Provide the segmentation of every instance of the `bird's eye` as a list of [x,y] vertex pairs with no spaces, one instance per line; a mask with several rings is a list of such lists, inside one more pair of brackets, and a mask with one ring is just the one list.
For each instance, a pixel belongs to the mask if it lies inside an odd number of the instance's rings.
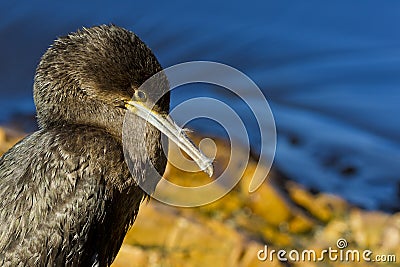
[[135,90],[134,97],[135,100],[140,101],[146,101],[147,98],[146,95],[143,91],[139,90]]

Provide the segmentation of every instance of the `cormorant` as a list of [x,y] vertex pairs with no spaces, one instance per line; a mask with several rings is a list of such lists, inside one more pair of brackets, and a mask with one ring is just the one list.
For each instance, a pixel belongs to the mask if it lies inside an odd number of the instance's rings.
[[[188,148],[191,155],[204,170],[211,175],[212,171],[211,161],[203,155],[168,117],[169,103],[168,83],[165,77],[159,88],[140,87],[148,78],[163,69],[149,48],[131,31],[112,25],[103,25],[83,29],[63,37],[58,38],[42,57],[36,71],[34,82],[34,94],[39,130],[22,140],[0,158],[0,266],[109,266],[119,250],[126,232],[133,223],[141,202],[148,194],[139,187],[138,182],[149,179],[140,167],[151,162],[159,173],[163,174],[167,161],[161,146],[161,130],[167,137],[180,136],[174,140],[184,149]],[[133,144],[134,152],[131,162],[135,169],[132,175],[125,161],[122,142],[122,128],[127,109],[136,114],[132,122],[133,135],[144,136],[144,145]],[[154,95],[162,95],[159,91],[166,92],[151,111],[148,106]],[[146,114],[152,114],[152,120],[145,120]]]

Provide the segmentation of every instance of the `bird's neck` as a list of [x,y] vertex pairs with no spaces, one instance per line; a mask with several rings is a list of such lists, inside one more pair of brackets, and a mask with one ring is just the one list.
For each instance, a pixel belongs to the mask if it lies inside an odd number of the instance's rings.
[[51,107],[46,107],[45,113],[40,109],[37,110],[38,117],[38,121],[40,128],[45,129],[60,127],[68,127],[74,125],[81,125],[98,128],[103,130],[122,142],[122,130],[126,111],[124,109],[113,107],[100,103],[89,105],[86,104],[82,101],[77,100],[77,101],[68,103],[68,105]]

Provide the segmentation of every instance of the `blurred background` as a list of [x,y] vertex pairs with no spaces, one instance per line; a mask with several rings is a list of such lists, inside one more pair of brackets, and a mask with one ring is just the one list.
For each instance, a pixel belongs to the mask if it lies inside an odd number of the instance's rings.
[[[270,105],[276,121],[278,140],[274,167],[290,179],[297,181],[313,191],[334,193],[361,207],[389,211],[400,210],[400,87],[400,35],[398,30],[400,2],[386,0],[384,5],[377,1],[337,1],[327,4],[316,0],[304,2],[282,1],[250,1],[240,3],[233,1],[202,1],[197,3],[162,1],[101,1],[90,3],[78,1],[61,2],[57,1],[1,1],[0,6],[0,120],[2,124],[34,115],[32,87],[35,68],[41,56],[54,39],[84,26],[113,23],[134,31],[154,52],[164,67],[192,60],[209,60],[228,64],[248,75],[262,90]],[[260,152],[260,131],[249,109],[244,103],[223,90],[202,86],[173,91],[172,107],[195,96],[209,96],[222,100],[232,107],[245,121],[254,155]],[[193,121],[189,126],[205,134],[225,135],[218,125]],[[254,98],[252,105],[257,105],[258,99]],[[21,124],[29,131],[29,125]]]

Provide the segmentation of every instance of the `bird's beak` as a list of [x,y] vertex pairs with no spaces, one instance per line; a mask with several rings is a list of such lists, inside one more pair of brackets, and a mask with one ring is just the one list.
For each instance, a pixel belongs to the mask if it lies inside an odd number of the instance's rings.
[[129,101],[125,103],[125,107],[130,111],[142,118],[155,127],[159,130],[171,140],[175,143],[184,151],[195,161],[202,171],[206,173],[211,177],[213,174],[213,161],[204,155],[193,143],[185,133],[183,129],[178,126],[168,115],[162,114],[148,108],[138,101]]

